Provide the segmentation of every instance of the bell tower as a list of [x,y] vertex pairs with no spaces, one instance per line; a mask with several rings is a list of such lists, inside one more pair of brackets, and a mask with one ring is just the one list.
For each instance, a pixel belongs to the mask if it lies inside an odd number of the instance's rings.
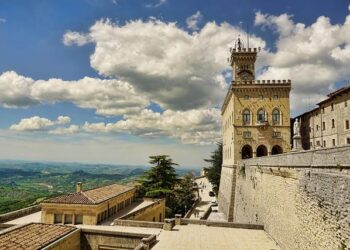
[[235,44],[234,48],[230,49],[231,55],[229,59],[230,64],[233,69],[234,75],[233,73],[234,79],[234,80],[239,81],[250,81],[255,80],[255,64],[257,56],[257,50],[255,47],[254,49],[250,48],[245,48],[243,42],[240,38],[238,38],[235,43]]
[[237,178],[241,178],[239,173],[238,164],[246,159],[278,154],[290,151],[290,112],[289,95],[291,88],[291,80],[286,80],[270,79],[264,80],[257,80],[255,76],[255,64],[260,48],[250,48],[247,38],[247,48],[239,37],[235,42],[234,46],[230,50],[230,55],[228,61],[233,70],[233,79],[223,103],[221,111],[222,116],[223,154],[223,160],[220,185],[218,199],[219,209],[228,221],[233,221],[235,214],[235,202],[236,182]]

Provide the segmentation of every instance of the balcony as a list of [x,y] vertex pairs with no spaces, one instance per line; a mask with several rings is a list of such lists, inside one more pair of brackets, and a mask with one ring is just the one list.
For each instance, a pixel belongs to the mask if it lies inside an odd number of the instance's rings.
[[268,121],[266,120],[261,120],[256,122],[256,126],[259,126],[264,127],[268,125]]

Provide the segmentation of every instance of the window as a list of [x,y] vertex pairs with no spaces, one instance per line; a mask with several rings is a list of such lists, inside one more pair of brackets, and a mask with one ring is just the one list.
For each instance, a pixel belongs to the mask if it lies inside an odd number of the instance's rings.
[[323,147],[326,147],[326,141],[324,139],[323,143]]
[[346,108],[347,106],[347,100],[345,100],[344,105]]
[[324,121],[322,124],[322,130],[325,130],[326,129],[326,125]]
[[249,96],[247,95],[245,95],[244,98],[244,100],[249,100]]
[[335,128],[335,121],[336,120],[332,119],[332,128]]
[[347,138],[347,144],[350,144],[350,138]]
[[266,121],[265,116],[265,111],[262,109],[260,109],[257,114],[257,120],[258,122],[262,122]]
[[73,222],[72,218],[72,214],[66,214],[64,215],[65,217],[64,223],[67,224],[72,224]]
[[324,107],[322,107],[322,108],[322,112],[324,115],[325,111]]
[[331,104],[331,111],[334,111],[334,104]]
[[316,141],[316,145],[319,146],[320,146],[320,141]]
[[346,120],[345,123],[345,129],[349,129],[350,127],[349,120]]
[[55,224],[60,223],[62,223],[62,214],[54,214],[54,222]]
[[275,138],[281,138],[281,132],[273,131],[273,133],[272,137]]
[[332,139],[332,142],[333,146],[337,146],[336,145],[335,139]]
[[251,132],[249,131],[243,131],[243,138],[251,138]]
[[273,125],[279,125],[280,123],[280,119],[281,121],[280,116],[280,111],[278,109],[274,109],[272,113],[272,117]]
[[250,111],[247,109],[246,108],[243,112],[243,124],[246,125],[250,124]]
[[82,224],[83,222],[83,215],[79,214],[78,214],[76,215],[75,216],[75,224]]
[[264,99],[263,95],[259,95],[259,99],[262,100]]

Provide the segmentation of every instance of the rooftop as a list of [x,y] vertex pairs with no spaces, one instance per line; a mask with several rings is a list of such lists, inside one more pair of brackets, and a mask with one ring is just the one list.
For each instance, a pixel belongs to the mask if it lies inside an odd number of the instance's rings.
[[44,247],[56,241],[66,235],[78,229],[74,227],[67,226],[61,225],[53,225],[37,223],[28,224],[14,227],[5,230],[0,233],[0,250],[17,249],[27,249],[25,250],[34,249],[39,249]]
[[43,203],[54,203],[75,204],[84,204],[89,205],[98,204],[102,202],[117,196],[128,191],[135,189],[134,187],[123,185],[115,184],[110,185],[94,189],[84,191],[84,190],[74,193],[60,196],[49,199],[44,201]]

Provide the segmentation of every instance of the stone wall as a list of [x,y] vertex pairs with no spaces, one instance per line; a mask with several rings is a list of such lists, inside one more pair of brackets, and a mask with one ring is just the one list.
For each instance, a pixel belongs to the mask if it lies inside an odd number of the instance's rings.
[[[124,216],[119,218],[119,219],[128,220],[149,221],[158,222],[162,222],[164,221],[165,213],[165,200],[163,199],[159,199],[161,200],[156,200],[151,204],[142,208],[137,210],[137,211],[130,213]],[[144,200],[146,199],[148,198],[144,198]]]
[[231,221],[233,220],[234,196],[235,182],[236,178],[233,177],[236,175],[236,168],[233,166],[223,166],[222,168],[221,175],[218,199],[219,210],[224,213],[225,216],[227,221]]
[[151,236],[148,234],[129,233],[123,232],[117,232],[100,230],[92,229],[82,229],[81,240],[81,250],[91,250],[124,249],[134,249],[140,244],[142,239]]
[[10,212],[5,214],[1,214],[0,217],[0,223],[1,223],[19,218],[33,213],[37,212],[41,210],[41,205],[36,205],[34,206],[28,207],[18,210]]
[[243,160],[237,164],[235,177],[236,181],[234,209],[234,222],[238,223],[261,224],[265,229],[278,243],[283,249],[350,249],[350,146],[336,148],[306,151],[281,155]]
[[165,223],[159,222],[139,221],[133,220],[132,220],[117,219],[113,221],[112,225],[115,226],[120,226],[137,227],[155,228],[159,228],[162,229],[164,224]]

